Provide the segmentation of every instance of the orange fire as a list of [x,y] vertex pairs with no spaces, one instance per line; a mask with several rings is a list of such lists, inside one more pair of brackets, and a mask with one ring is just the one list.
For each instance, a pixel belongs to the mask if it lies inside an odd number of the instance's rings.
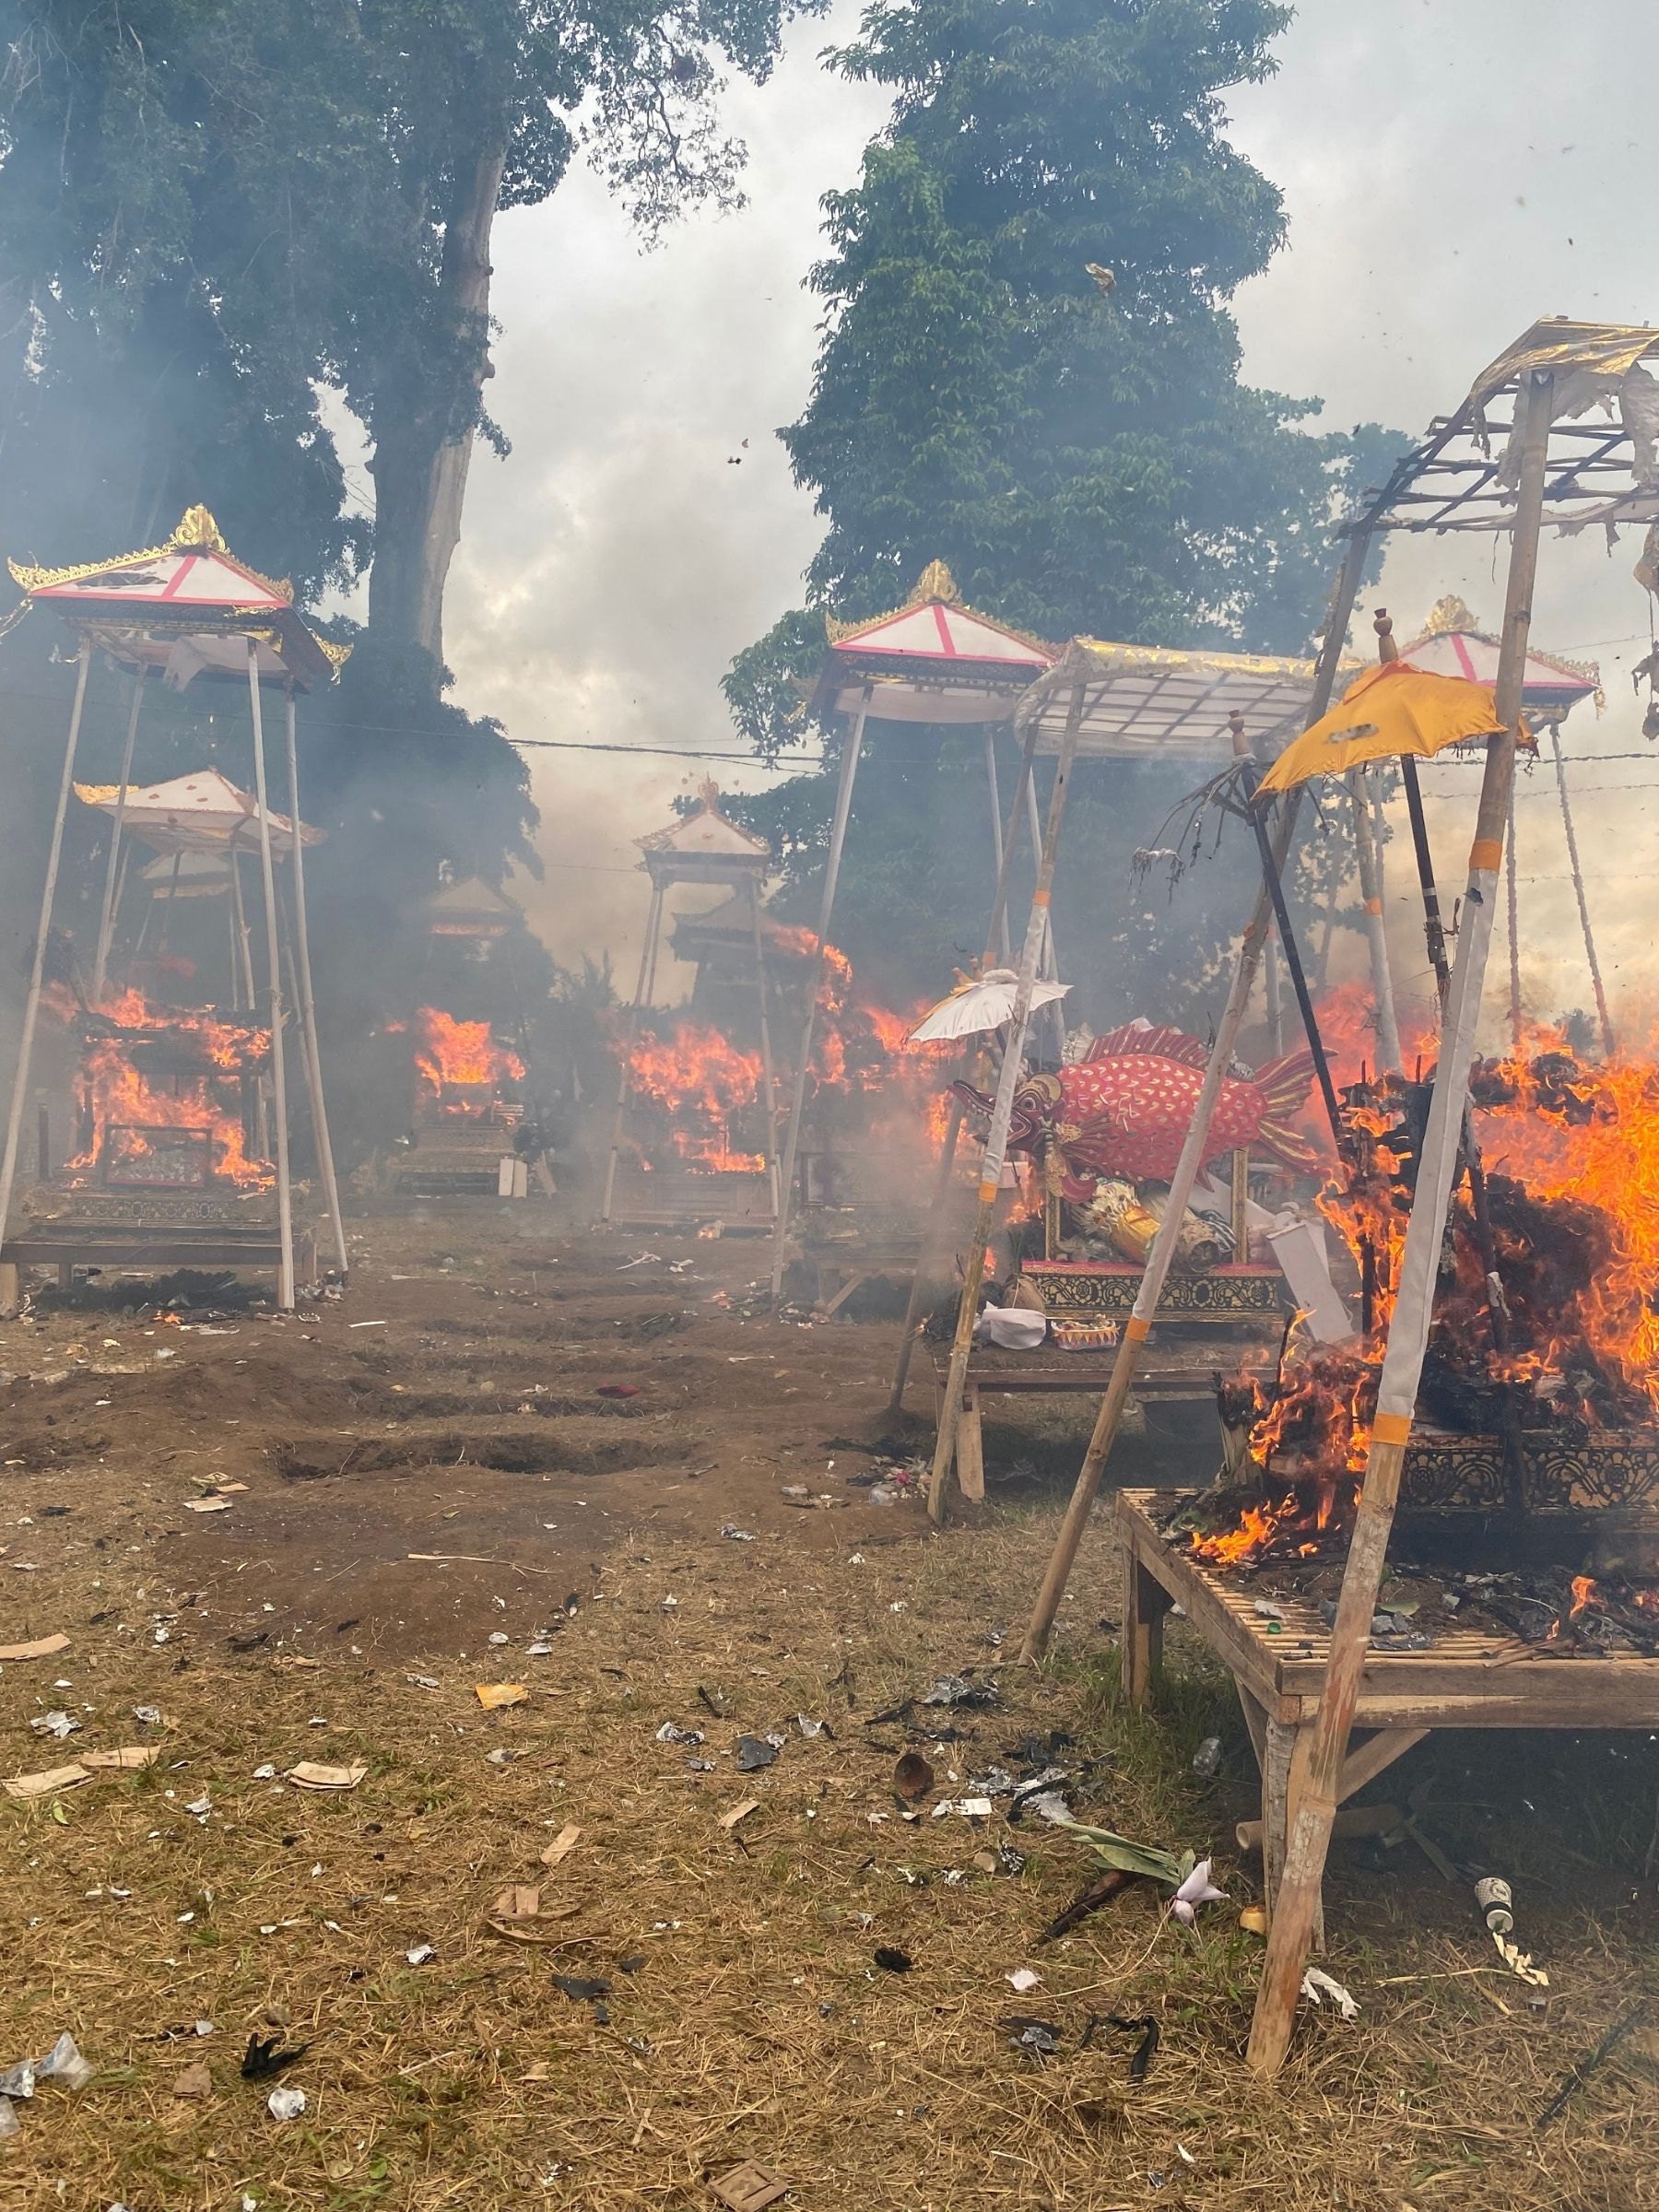
[[1597,1584],[1594,1579],[1584,1575],[1576,1575],[1571,1578],[1572,1602],[1569,1618],[1576,1619],[1585,1611],[1596,1595]]
[[633,1093],[658,1104],[672,1123],[671,1140],[675,1155],[684,1163],[701,1172],[759,1172],[766,1168],[765,1154],[735,1151],[729,1141],[734,1118],[756,1107],[760,1098],[763,1068],[760,1055],[741,1051],[713,1029],[688,1023],[668,1038],[646,1030],[636,1036],[628,1059]]
[[[211,1181],[247,1190],[267,1188],[275,1179],[273,1164],[249,1156],[234,1081],[259,1069],[270,1053],[270,1034],[267,1029],[220,1020],[210,1010],[152,1006],[134,989],[109,993],[97,1013],[119,1033],[94,1036],[82,1050],[79,1076],[83,1120],[92,1132],[86,1148],[65,1162],[65,1171],[78,1187],[117,1160],[143,1182],[142,1164],[159,1149],[150,1132],[168,1130],[208,1139],[206,1169]],[[67,1019],[80,1011],[59,996],[53,1008]]]
[[1193,1549],[1215,1564],[1237,1566],[1250,1563],[1268,1547],[1287,1516],[1295,1512],[1299,1502],[1292,1492],[1276,1508],[1246,1506],[1236,1527],[1206,1537],[1194,1533]]
[[422,1097],[441,1101],[448,1112],[465,1112],[474,1110],[471,1102],[444,1097],[447,1090],[491,1088],[502,1080],[522,1078],[525,1069],[517,1055],[495,1041],[489,1022],[459,1020],[441,1009],[424,1006],[416,1010],[415,1024],[418,1040],[413,1061]]

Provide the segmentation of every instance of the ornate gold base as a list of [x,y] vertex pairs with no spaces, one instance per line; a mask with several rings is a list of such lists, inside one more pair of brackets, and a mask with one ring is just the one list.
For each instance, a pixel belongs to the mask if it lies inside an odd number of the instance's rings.
[[[1659,1430],[1636,1430],[1575,1442],[1539,1430],[1523,1434],[1520,1452],[1523,1503],[1531,1513],[1659,1506]],[[1502,1512],[1508,1502],[1502,1447],[1497,1437],[1455,1435],[1418,1430],[1406,1451],[1402,1481],[1402,1506],[1420,1512]]]
[[[1157,1311],[1159,1316],[1196,1323],[1277,1322],[1285,1311],[1281,1292],[1282,1279],[1277,1267],[1253,1265],[1227,1265],[1200,1274],[1169,1276]],[[1142,1280],[1142,1269],[1129,1263],[1027,1261],[1021,1272],[1051,1314],[1128,1315]]]

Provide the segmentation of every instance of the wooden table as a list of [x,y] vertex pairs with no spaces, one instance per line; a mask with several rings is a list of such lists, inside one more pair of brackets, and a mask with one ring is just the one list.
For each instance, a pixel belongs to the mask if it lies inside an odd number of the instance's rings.
[[[1168,1544],[1159,1531],[1192,1492],[1124,1490],[1115,1497],[1115,1524],[1124,1568],[1124,1683],[1130,1702],[1143,1705],[1161,1660],[1164,1616],[1175,1604],[1232,1674],[1261,1769],[1264,1860],[1269,1908],[1280,1877],[1324,1682],[1330,1635],[1316,1607],[1292,1597],[1273,1599],[1284,1618],[1277,1625],[1256,1611],[1251,1581],[1212,1567],[1183,1544]],[[1337,1803],[1353,1795],[1436,1728],[1659,1728],[1659,1660],[1630,1654],[1553,1658],[1517,1639],[1457,1625],[1453,1617],[1424,1651],[1372,1650],[1366,1664]]]
[[[1102,1394],[1110,1379],[1115,1350],[1070,1354],[1047,1347],[1031,1353],[1003,1352],[992,1347],[976,1347],[969,1359],[957,1441],[956,1469],[963,1497],[981,1501],[985,1494],[982,1430],[983,1398],[987,1395]],[[1172,1344],[1135,1374],[1135,1396],[1169,1403],[1214,1403],[1217,1375],[1236,1371],[1252,1352],[1265,1368],[1271,1366],[1272,1353],[1258,1343],[1227,1348],[1213,1341],[1196,1345]],[[935,1405],[947,1362],[937,1347],[935,1361]]]

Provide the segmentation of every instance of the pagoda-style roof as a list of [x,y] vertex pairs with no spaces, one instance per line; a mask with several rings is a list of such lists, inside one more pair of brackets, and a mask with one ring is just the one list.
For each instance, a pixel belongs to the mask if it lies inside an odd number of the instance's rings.
[[232,862],[228,848],[212,852],[193,850],[159,854],[143,865],[142,878],[159,895],[170,898],[192,899],[224,895],[230,891]]
[[1021,692],[1054,662],[1057,649],[967,606],[947,567],[938,560],[928,565],[903,607],[861,623],[848,623],[826,617],[830,649],[812,702],[818,712],[856,712],[870,693],[867,713],[878,719],[927,724],[975,723],[1006,720]]
[[[1451,594],[1435,604],[1422,635],[1399,650],[1399,660],[1425,672],[1460,677],[1483,685],[1495,684],[1501,641],[1480,629],[1476,617],[1460,598]],[[1523,678],[1523,706],[1539,714],[1562,713],[1584,698],[1594,697],[1601,703],[1599,670],[1593,665],[1573,663],[1529,648]]]
[[[683,914],[677,918],[669,939],[677,959],[694,960],[702,959],[711,951],[740,947],[747,951],[753,945],[754,927],[747,893],[735,888],[728,898],[706,912]],[[780,922],[762,906],[759,912],[760,934],[767,951],[784,958],[797,957],[804,961],[816,959],[817,938],[808,931]]]
[[199,674],[247,680],[247,638],[256,640],[260,677],[309,686],[335,679],[350,650],[319,639],[294,610],[292,583],[264,576],[231,555],[211,514],[200,504],[188,510],[165,545],[97,562],[53,569],[9,561],[10,572],[31,604],[48,606],[121,664],[142,670],[159,668],[171,688],[182,689]]
[[461,881],[445,883],[421,901],[419,911],[429,935],[471,938],[500,938],[509,934],[520,916],[520,908],[504,894],[476,876]]
[[[255,849],[259,842],[257,800],[232,783],[215,767],[191,772],[148,787],[129,787],[123,815],[123,832],[163,853]],[[112,815],[120,803],[120,786],[76,783],[78,798]],[[269,818],[273,851],[286,854],[293,848],[292,824],[288,818],[271,809]],[[307,846],[322,842],[325,832],[302,824],[301,838]]]
[[712,781],[701,785],[698,806],[660,830],[636,841],[644,856],[642,864],[656,881],[666,883],[677,880],[735,880],[769,873],[772,862],[768,841],[741,828],[720,810],[718,789]]

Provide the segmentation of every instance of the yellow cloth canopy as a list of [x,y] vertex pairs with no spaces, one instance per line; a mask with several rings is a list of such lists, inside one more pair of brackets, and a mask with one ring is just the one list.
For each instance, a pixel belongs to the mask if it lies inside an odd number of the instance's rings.
[[[1260,790],[1281,793],[1319,775],[1343,773],[1371,761],[1411,755],[1428,759],[1452,745],[1491,735],[1502,727],[1495,712],[1494,688],[1464,678],[1423,672],[1400,660],[1366,670],[1350,687],[1341,700],[1286,747],[1261,782]],[[1522,742],[1532,742],[1523,724]]]

